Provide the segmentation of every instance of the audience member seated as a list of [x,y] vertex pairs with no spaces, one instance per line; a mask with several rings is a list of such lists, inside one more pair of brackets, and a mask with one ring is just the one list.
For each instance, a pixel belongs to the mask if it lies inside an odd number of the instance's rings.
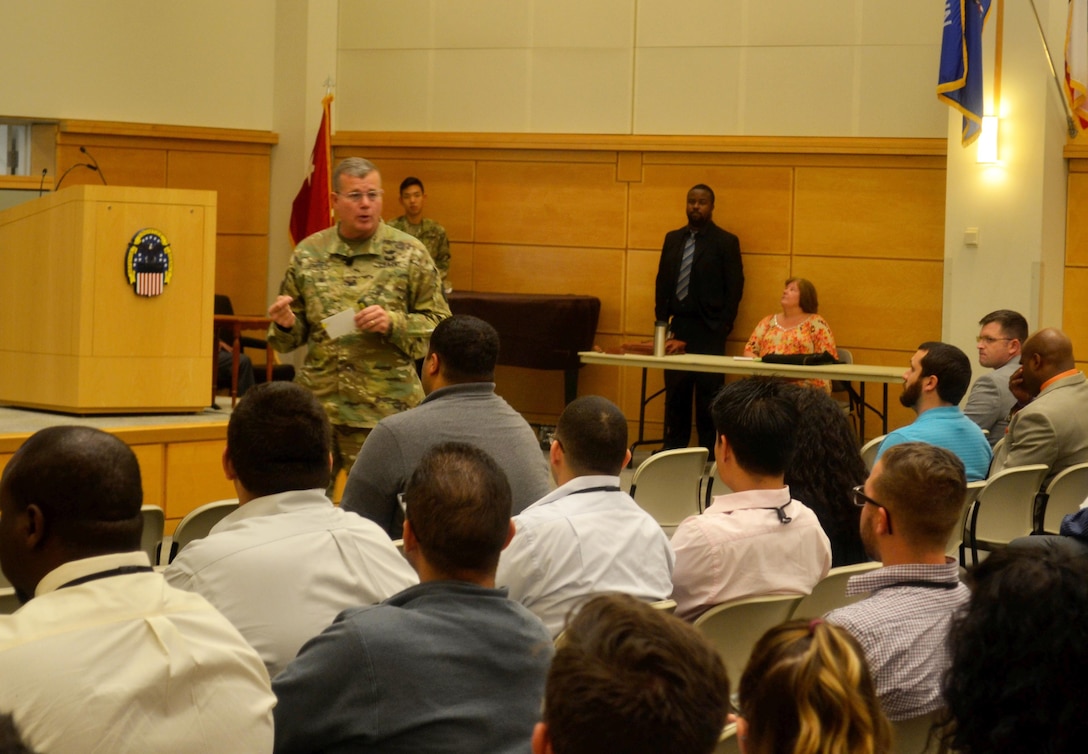
[[[232,384],[232,352],[229,346],[220,341],[217,359],[217,373],[216,384],[217,388],[225,388],[229,390]],[[239,366],[237,390],[237,396],[242,397],[255,383],[255,377],[252,362],[246,354],[242,353],[239,356]]]
[[[767,316],[759,322],[748,340],[743,353],[748,357],[762,357],[769,354],[788,355],[826,353],[838,360],[838,354],[833,335],[827,322],[818,313],[818,300],[815,286],[805,278],[792,277],[787,280],[780,300],[781,313]],[[830,382],[826,380],[809,380],[804,383],[830,392]]]
[[785,473],[785,481],[793,498],[802,502],[815,513],[830,541],[833,567],[869,561],[860,537],[859,526],[860,510],[853,504],[851,491],[854,486],[864,483],[868,472],[860,454],[855,433],[841,407],[828,395],[820,391],[799,388],[792,391],[791,396],[799,413],[795,451]]
[[901,443],[924,442],[949,450],[959,457],[965,466],[967,481],[977,481],[987,478],[992,454],[988,441],[978,425],[966,418],[958,406],[966,392],[971,378],[971,369],[968,357],[957,347],[942,342],[924,342],[910,359],[910,368],[904,374],[904,383],[900,399],[902,405],[913,410],[918,416],[913,423],[889,433],[878,449],[876,459],[880,459],[887,450]]
[[400,538],[403,514],[396,500],[426,449],[445,441],[467,442],[486,451],[504,469],[513,491],[513,512],[518,513],[551,490],[547,468],[536,435],[523,417],[495,392],[494,374],[500,346],[498,332],[488,323],[470,315],[455,315],[439,323],[432,334],[421,376],[426,398],[415,408],[382,419],[370,433],[350,473],[341,502],[342,507],[377,522],[393,538]]
[[994,471],[1030,464],[1045,464],[1050,468],[1043,483],[1044,488],[1058,473],[1073,465],[1088,462],[1088,383],[1083,373],[1076,369],[1071,340],[1058,329],[1048,328],[1035,333],[1024,344],[1021,356],[1021,365],[1010,380],[1010,388],[1022,407],[1011,419],[1006,440],[994,461]]
[[791,621],[770,629],[756,644],[740,680],[739,693],[741,713],[737,721],[738,743],[743,754],[820,754],[824,752],[839,754],[885,754],[891,750],[891,727],[877,700],[872,679],[861,649],[849,633],[818,618]]
[[533,754],[709,754],[714,751],[729,710],[729,680],[719,654],[697,631],[683,621],[624,594],[594,597],[571,619],[548,672],[542,722],[537,725],[533,738]]
[[715,497],[711,506],[701,515],[689,517],[678,527],[671,540],[677,558],[673,576],[677,615],[691,621],[712,606],[736,599],[773,594],[808,594],[831,567],[831,546],[814,513],[792,496],[783,479],[793,453],[800,416],[790,396],[795,387],[778,380],[747,379],[726,385],[714,400],[711,410],[716,430],[715,455],[719,476],[734,493]]
[[13,614],[0,616],[0,711],[10,714],[28,748],[53,754],[177,752],[267,752],[273,743],[273,697],[264,665],[231,624],[203,598],[168,586],[141,549],[142,493],[139,464],[131,449],[110,434],[88,427],[62,426],[40,430],[28,439],[8,462],[0,482],[0,566],[24,605]]
[[621,592],[649,601],[666,599],[672,590],[673,554],[668,539],[656,521],[620,488],[620,471],[629,461],[626,419],[617,406],[600,396],[582,396],[569,404],[559,417],[549,454],[553,479],[560,486],[514,518],[516,531],[510,546],[502,553],[496,578],[499,585],[508,589],[511,598],[522,603],[542,619],[553,636],[559,633],[569,612],[594,593]]
[[1021,349],[1028,336],[1027,320],[1019,313],[1009,310],[998,310],[985,315],[979,322],[981,328],[977,341],[979,364],[991,370],[978,377],[968,395],[964,411],[965,416],[988,432],[987,438],[991,447],[1005,437],[1010,412],[1017,401],[1009,389],[1009,380],[1019,367]]
[[894,446],[876,463],[863,489],[855,488],[855,503],[862,507],[860,531],[868,553],[885,567],[849,578],[846,595],[872,594],[862,601],[831,611],[825,619],[848,630],[862,646],[885,713],[893,722],[922,716],[942,707],[941,679],[949,663],[947,640],[950,623],[969,598],[968,590],[959,580],[957,562],[945,556],[948,539],[959,522],[966,488],[962,461],[949,451],[922,442]]
[[494,585],[499,553],[513,535],[510,486],[498,465],[484,451],[464,443],[444,443],[427,450],[413,473],[406,490],[405,554],[422,581],[378,605],[345,610],[328,629],[305,645],[297,657],[272,683],[279,701],[275,709],[275,752],[373,751],[526,753],[539,715],[547,669],[553,653],[551,638],[540,620]]
[[320,633],[345,608],[378,602],[418,582],[417,576],[382,529],[372,522],[336,508],[325,495],[330,473],[331,429],[324,410],[311,391],[293,383],[273,382],[254,387],[237,405],[230,418],[222,468],[236,490],[240,507],[217,524],[206,538],[189,543],[164,572],[169,584],[201,594],[232,622],[263,659],[273,677],[295,657],[304,642]]
[[954,623],[951,635],[952,663],[946,679],[945,696],[952,723],[949,739],[953,750],[967,754],[1020,754],[1024,752],[1084,752],[1084,715],[1088,689],[1088,643],[1085,639],[1085,618],[1088,614],[1088,559],[1057,552],[1025,552],[1011,548],[993,553],[971,572],[972,596],[966,613]]

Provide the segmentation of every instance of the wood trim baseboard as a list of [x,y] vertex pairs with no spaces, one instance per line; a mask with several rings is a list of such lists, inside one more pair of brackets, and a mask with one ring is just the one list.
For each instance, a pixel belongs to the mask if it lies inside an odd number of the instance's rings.
[[66,119],[58,121],[58,143],[61,143],[61,135],[90,135],[189,140],[274,145],[278,143],[278,134],[270,131],[189,126]]

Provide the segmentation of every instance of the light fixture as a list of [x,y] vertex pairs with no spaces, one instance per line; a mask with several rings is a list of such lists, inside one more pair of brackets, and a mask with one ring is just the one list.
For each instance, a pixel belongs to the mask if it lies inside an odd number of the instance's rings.
[[977,151],[977,164],[993,164],[998,162],[998,116],[983,116],[982,121],[981,132],[978,138]]

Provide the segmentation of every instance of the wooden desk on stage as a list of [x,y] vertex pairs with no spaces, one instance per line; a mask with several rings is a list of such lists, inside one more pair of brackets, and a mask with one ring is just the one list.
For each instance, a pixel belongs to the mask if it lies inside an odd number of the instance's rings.
[[[266,331],[271,321],[267,316],[235,315],[213,315],[213,321],[215,328],[213,339],[213,359],[212,402],[214,406],[218,379],[218,364],[219,336],[221,329],[230,329],[232,336],[231,398],[233,407],[237,401],[238,375],[241,351],[241,332],[245,330],[255,330]],[[271,382],[273,377],[274,353],[271,345],[267,345],[266,374],[266,381]]]
[[500,339],[499,364],[536,369],[564,371],[564,388],[565,404],[576,398],[580,352],[593,347],[600,309],[600,299],[591,296],[571,295],[520,294],[464,291],[453,291],[449,297],[449,305],[454,314],[473,315],[489,323],[498,331]]
[[[902,382],[903,369],[898,367],[851,364],[832,364],[816,366],[765,363],[757,360],[726,356],[687,354],[660,357],[634,354],[613,354],[589,351],[578,354],[583,364],[609,365],[641,368],[642,372],[638,444],[646,442],[644,436],[645,405],[659,393],[646,397],[647,370],[651,368],[756,376],[773,376],[794,379],[825,379],[859,383],[860,389],[859,434],[864,438],[866,408],[872,411],[882,420],[883,434],[888,432],[888,384]],[[865,400],[866,383],[882,383],[883,410],[879,411]]]

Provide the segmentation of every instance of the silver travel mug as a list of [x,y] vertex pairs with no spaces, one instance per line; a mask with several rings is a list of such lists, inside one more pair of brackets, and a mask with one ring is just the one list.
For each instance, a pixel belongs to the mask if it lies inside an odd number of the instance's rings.
[[656,321],[654,330],[653,353],[654,357],[663,357],[666,353],[665,347],[667,331],[667,322],[663,321]]

